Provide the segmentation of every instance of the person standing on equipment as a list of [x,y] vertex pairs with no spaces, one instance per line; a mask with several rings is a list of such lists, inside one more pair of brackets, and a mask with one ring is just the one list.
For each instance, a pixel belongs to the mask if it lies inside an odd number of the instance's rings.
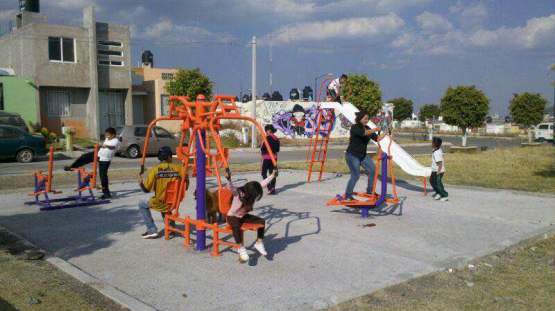
[[342,103],[341,97],[343,96],[342,91],[346,84],[348,79],[348,75],[342,74],[341,77],[337,78],[333,80],[329,83],[327,91],[328,91],[328,95],[331,99],[332,101],[337,102]]
[[188,184],[187,176],[184,173],[182,164],[177,163],[173,163],[172,156],[172,151],[169,147],[165,146],[158,150],[158,158],[161,163],[152,168],[147,173],[146,181],[143,181],[143,176],[139,173],[139,184],[144,193],[148,193],[154,189],[154,196],[148,200],[140,200],[138,206],[142,217],[148,230],[141,235],[145,239],[155,239],[159,237],[159,233],[152,217],[150,209],[158,211],[162,213],[162,217],[165,217],[165,213],[169,212],[169,207],[165,203],[166,190],[169,183],[175,181],[185,178]]
[[377,140],[379,131],[379,128],[372,129],[368,126],[369,120],[368,114],[364,112],[357,112],[356,115],[355,122],[350,129],[350,133],[349,144],[345,155],[347,164],[350,171],[350,178],[347,185],[344,197],[345,200],[354,200],[353,193],[355,186],[360,176],[360,167],[362,166],[368,174],[367,194],[372,194],[373,177],[375,170],[375,166],[370,156],[367,155],[367,146],[370,140],[370,139]]

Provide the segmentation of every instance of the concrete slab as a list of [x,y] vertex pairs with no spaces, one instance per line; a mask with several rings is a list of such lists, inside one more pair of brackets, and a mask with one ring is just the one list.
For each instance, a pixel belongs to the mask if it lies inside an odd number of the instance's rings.
[[[305,173],[282,171],[278,180],[279,196],[264,196],[254,212],[267,220],[266,244],[270,257],[252,256],[250,264],[240,265],[234,252],[226,251],[221,257],[213,258],[209,253],[183,249],[181,237],[170,240],[141,240],[140,235],[144,230],[136,205],[137,201],[148,196],[139,192],[135,184],[113,185],[118,194],[110,205],[43,212],[23,204],[26,194],[2,194],[0,206],[0,224],[29,240],[38,246],[67,261],[89,275],[159,310],[307,310],[325,307],[419,275],[459,265],[472,258],[490,253],[540,233],[555,229],[555,197],[503,191],[448,187],[450,202],[438,202],[422,195],[420,187],[406,183],[399,183],[398,191],[403,203],[389,210],[374,211],[369,219],[361,219],[355,210],[327,207],[325,201],[343,191],[347,178],[328,175],[322,183],[305,184]],[[190,190],[182,209],[187,214],[192,214],[194,207]],[[240,179],[260,179],[257,173],[236,176]],[[247,242],[252,243],[255,235],[246,233]],[[154,215],[161,230],[162,224],[160,215]],[[365,181],[361,178],[358,187],[363,190]],[[363,227],[373,222],[376,227]]]

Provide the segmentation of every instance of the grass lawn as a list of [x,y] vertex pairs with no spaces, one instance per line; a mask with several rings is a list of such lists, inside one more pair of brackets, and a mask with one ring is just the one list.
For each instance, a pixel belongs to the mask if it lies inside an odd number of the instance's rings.
[[396,285],[375,292],[332,307],[330,310],[486,310],[553,310],[555,305],[555,236],[546,236],[525,242],[502,251],[474,261],[465,268],[433,273]]
[[42,259],[30,260],[32,249],[22,243],[18,239],[0,227],[0,310],[4,311],[19,310],[50,310],[54,311],[69,310],[127,310],[106,298],[95,290],[79,282]]
[[[501,148],[474,154],[454,153],[445,154],[446,173],[444,179],[445,184],[476,186],[490,188],[497,188],[548,193],[555,193],[555,148],[546,145],[539,147],[513,148],[507,149]],[[343,159],[328,160],[324,168],[326,172],[348,173],[348,169]],[[279,164],[279,168],[304,169],[308,166],[304,162],[284,162]],[[398,178],[406,180],[416,180],[415,177],[406,174],[399,167],[395,166],[395,174]],[[416,156],[417,160],[426,166],[430,166],[431,156]],[[315,168],[319,168],[318,163]]]

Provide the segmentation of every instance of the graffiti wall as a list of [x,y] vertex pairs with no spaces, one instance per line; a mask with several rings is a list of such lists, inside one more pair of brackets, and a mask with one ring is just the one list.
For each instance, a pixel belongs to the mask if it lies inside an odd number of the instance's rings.
[[[277,134],[279,137],[302,138],[310,138],[314,135],[318,117],[317,102],[285,101],[264,101],[258,100],[256,105],[257,121],[263,125],[272,124],[278,130]],[[347,118],[333,108],[323,109],[323,121],[320,128],[320,132],[322,136],[330,135],[327,131],[329,122],[334,121],[330,137],[336,138],[341,137],[349,137],[349,132],[351,124]],[[241,104],[241,109],[243,114],[249,114],[250,103]]]

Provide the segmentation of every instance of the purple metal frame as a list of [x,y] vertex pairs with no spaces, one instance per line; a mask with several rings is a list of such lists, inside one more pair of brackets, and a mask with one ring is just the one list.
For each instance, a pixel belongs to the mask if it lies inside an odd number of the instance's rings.
[[[205,131],[201,130],[201,135],[196,135],[196,197],[196,216],[197,220],[205,220],[206,216],[206,194],[205,196],[206,188],[206,156],[204,151],[202,147],[205,143]],[[206,249],[206,231],[203,229],[197,228],[196,233],[196,250],[200,251]],[[204,144],[201,145],[201,139],[203,140]]]

